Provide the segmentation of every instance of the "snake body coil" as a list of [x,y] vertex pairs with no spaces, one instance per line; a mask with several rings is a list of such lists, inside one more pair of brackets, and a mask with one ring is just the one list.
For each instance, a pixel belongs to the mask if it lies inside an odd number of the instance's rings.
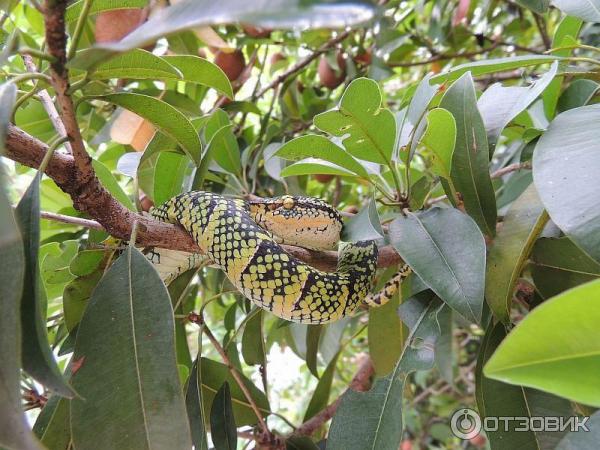
[[[300,261],[283,250],[279,243],[302,244],[310,248],[331,248],[336,245],[342,225],[341,218],[335,209],[318,199],[288,196],[252,202],[228,198],[208,192],[190,192],[173,198],[151,212],[156,218],[183,226],[191,235],[202,251],[211,262],[223,270],[234,286],[254,303],[281,318],[301,323],[316,324],[330,322],[352,313],[361,301],[366,298],[372,286],[376,271],[377,247],[373,241],[340,244],[337,271],[332,273],[320,271]],[[198,265],[201,258],[196,254],[187,254],[187,260],[176,273]],[[150,258],[157,266],[164,265],[169,251],[156,250]],[[163,278],[174,277],[163,271]]]

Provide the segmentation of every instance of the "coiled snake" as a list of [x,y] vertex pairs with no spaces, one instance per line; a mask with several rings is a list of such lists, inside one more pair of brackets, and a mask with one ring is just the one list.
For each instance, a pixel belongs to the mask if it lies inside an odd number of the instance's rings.
[[375,276],[378,251],[374,241],[364,241],[353,243],[340,243],[337,271],[332,273],[320,271],[300,261],[284,251],[280,244],[298,245],[319,250],[335,248],[339,241],[343,223],[339,212],[323,201],[315,198],[286,196],[250,201],[230,198],[207,192],[196,191],[176,196],[151,212],[157,219],[179,224],[189,232],[203,253],[195,254],[155,248],[147,255],[167,284],[184,271],[201,265],[206,259],[224,271],[229,280],[242,294],[259,306],[284,319],[302,323],[315,324],[331,322],[351,314],[363,300],[372,306],[382,306],[395,292],[399,284],[410,272],[410,267],[404,266],[376,295],[369,295]]

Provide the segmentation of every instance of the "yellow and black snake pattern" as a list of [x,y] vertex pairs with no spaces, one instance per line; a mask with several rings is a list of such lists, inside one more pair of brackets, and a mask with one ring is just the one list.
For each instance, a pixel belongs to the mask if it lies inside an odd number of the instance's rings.
[[354,243],[340,243],[337,271],[332,273],[320,271],[304,263],[287,253],[279,244],[291,244],[313,249],[330,249],[338,245],[343,219],[334,208],[319,199],[287,196],[249,201],[225,197],[217,194],[197,191],[179,195],[152,211],[152,215],[160,220],[179,224],[189,232],[202,251],[203,255],[155,249],[148,255],[167,284],[186,269],[199,266],[205,259],[223,270],[234,286],[245,296],[261,307],[284,319],[307,324],[319,324],[334,321],[352,313],[363,300],[373,306],[381,306],[394,294],[398,285],[409,273],[408,265],[396,274],[377,295],[368,296],[375,276],[378,251],[374,240]]

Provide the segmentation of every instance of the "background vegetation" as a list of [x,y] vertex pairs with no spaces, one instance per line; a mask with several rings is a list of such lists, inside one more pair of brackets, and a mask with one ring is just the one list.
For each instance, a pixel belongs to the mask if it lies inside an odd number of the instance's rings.
[[[380,449],[443,448],[595,449],[600,436],[598,373],[600,369],[600,108],[597,104],[600,2],[589,0],[460,0],[344,2],[240,0],[159,2],[91,0],[1,1],[0,145],[3,190],[0,194],[0,446],[13,449],[206,448]],[[152,221],[143,211],[191,188],[245,197],[302,194],[323,198],[345,213],[345,240],[379,239],[381,247],[377,285],[382,286],[404,260],[415,270],[391,303],[322,327],[287,323],[256,308],[235,291],[219,270],[207,268],[180,276],[167,291],[137,248],[156,246],[189,251],[198,248],[180,228]],[[590,433],[514,431],[491,432],[463,441],[451,434],[449,416],[467,406],[483,416],[589,416]],[[292,254],[318,267],[333,270],[337,254],[286,247]]]

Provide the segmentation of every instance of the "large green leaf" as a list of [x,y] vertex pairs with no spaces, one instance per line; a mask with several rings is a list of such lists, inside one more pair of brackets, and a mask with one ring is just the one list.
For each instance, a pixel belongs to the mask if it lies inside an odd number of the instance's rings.
[[600,22],[600,2],[597,0],[552,0],[552,5],[571,16],[577,17],[587,22],[593,22],[597,23]]
[[532,10],[539,14],[545,13],[549,9],[550,0],[517,0],[516,3]]
[[279,173],[283,177],[306,175],[322,174],[326,174],[344,176],[355,177],[356,175],[352,172],[350,172],[341,167],[323,160],[311,158],[307,158],[286,167]]
[[229,384],[225,381],[216,394],[212,404],[210,417],[212,441],[215,446],[215,450],[236,450],[237,446],[237,432],[233,412],[231,396]]
[[342,142],[348,152],[357,158],[382,164],[389,164],[394,150],[396,131],[395,119],[391,111],[382,105],[382,96],[379,86],[375,81],[364,78],[358,78],[350,83],[343,95],[338,108],[320,114],[314,117],[314,124],[321,130],[338,137],[344,137]]
[[229,80],[220,67],[206,59],[191,55],[166,55],[161,58],[178,69],[181,73],[184,81],[204,85],[215,89],[230,98],[234,98],[233,89]]
[[151,19],[117,43],[106,43],[96,47],[88,59],[89,67],[118,53],[145,46],[162,37],[186,30],[214,24],[245,22],[268,28],[342,28],[371,19],[374,12],[372,6],[362,3],[340,2],[320,2],[300,0],[258,0],[251,2],[241,2],[237,0],[223,0],[216,2],[185,0],[156,12]]
[[452,162],[451,177],[455,190],[460,193],[467,213],[474,219],[484,234],[491,236],[495,236],[496,216],[496,203],[489,172],[489,152],[487,138],[482,118],[477,107],[477,101],[473,81],[471,74],[467,73],[460,78],[447,90],[439,106],[451,112],[455,119],[457,128],[456,145],[453,153]]
[[322,410],[328,405],[330,393],[339,353],[338,352],[329,363],[321,376],[313,393],[303,419],[303,422],[305,422]]
[[202,395],[202,386],[201,373],[199,369],[198,359],[196,359],[192,366],[186,389],[186,407],[192,436],[192,440],[196,450],[208,450],[208,446],[206,432],[206,428],[207,420],[204,414],[204,401]]
[[249,365],[265,365],[265,340],[263,332],[263,318],[262,309],[258,309],[246,323],[242,337],[242,354],[245,362]]
[[48,400],[41,411],[34,425],[33,430],[46,448],[51,449],[68,449],[71,441],[70,420],[70,400],[53,394]]
[[39,219],[40,215],[39,192],[39,186],[40,174],[37,174],[16,208],[16,216],[23,238],[25,254],[26,268],[21,301],[22,359],[23,367],[31,376],[60,395],[67,397],[73,397],[73,391],[63,378],[52,353],[48,340],[46,327],[45,294],[40,277],[38,252],[39,248]]
[[477,105],[482,116],[490,145],[495,145],[506,125],[529,106],[542,93],[555,77],[558,69],[558,62],[554,62],[550,70],[534,83],[526,87],[505,87],[498,83],[486,89],[478,100]]
[[600,84],[592,80],[586,79],[579,79],[573,81],[564,91],[558,100],[557,108],[559,112],[563,112],[567,110],[586,105],[590,102],[596,93],[600,88]]
[[596,407],[600,406],[600,391],[597,378],[600,368],[600,280],[596,280],[565,292],[546,301],[531,312],[517,325],[500,345],[484,368],[484,374],[489,377],[510,383],[533,387],[545,391]]
[[418,276],[443,300],[464,317],[473,322],[480,322],[484,298],[485,258],[486,251],[484,239],[476,224],[466,215],[455,209],[433,208],[421,213],[409,213],[405,216],[400,216],[390,224],[389,232],[390,242]]
[[286,159],[296,161],[306,158],[317,158],[332,163],[349,171],[363,178],[368,178],[368,174],[364,166],[351,155],[342,148],[332,142],[324,136],[316,135],[305,135],[294,139],[281,146],[274,155]]
[[486,299],[493,313],[504,323],[508,323],[513,293],[518,279],[527,261],[533,245],[547,222],[548,218],[534,186],[530,185],[527,189],[513,204],[506,215],[501,229],[489,250],[487,265],[485,292]]
[[457,131],[455,119],[450,112],[442,108],[436,108],[429,111],[426,118],[427,126],[425,133],[421,139],[421,143],[431,152],[432,165],[431,169],[433,173],[449,180],[451,170],[453,154],[455,148]]
[[42,448],[31,432],[21,406],[21,389],[20,384],[21,348],[20,301],[25,272],[25,257],[21,237],[11,207],[4,193],[3,187],[0,186],[0,260],[4,262],[4,266],[0,273],[0,295],[2,310],[0,317],[0,359],[2,363],[0,367],[0,418],[0,446],[30,450],[38,450]]
[[135,206],[127,194],[123,190],[110,170],[101,162],[97,160],[93,160],[92,163],[96,175],[103,185],[111,194],[114,197],[123,205],[132,211],[136,210]]
[[221,109],[217,109],[211,116],[207,123],[204,131],[206,140],[212,149],[211,154],[215,162],[227,172],[238,175],[241,173],[241,156],[239,146],[235,135],[232,129],[233,125],[227,113]]
[[431,83],[439,84],[444,82],[456,80],[466,73],[471,72],[472,76],[478,76],[498,72],[507,71],[515,69],[549,63],[562,59],[561,57],[550,55],[526,55],[522,56],[513,56],[504,58],[490,59],[484,59],[455,66],[448,71],[438,74],[431,78]]
[[[544,417],[548,416],[568,418],[573,415],[573,409],[569,401],[538,390],[508,384],[485,377],[482,372],[483,367],[506,335],[503,324],[498,323],[489,326],[480,348],[475,374],[476,378],[476,394],[478,410],[482,418],[491,417]],[[518,421],[510,421],[508,425],[508,431],[501,427],[494,431],[486,431],[492,450],[511,448],[539,450],[552,450],[564,434],[564,431],[543,432],[542,430],[514,431],[522,423]]]
[[358,214],[355,215],[345,222],[343,229],[342,241],[355,242],[367,240],[373,240],[382,239],[384,233],[381,226],[381,222],[377,210],[376,200],[373,197],[369,199],[368,204],[360,210]]
[[410,372],[418,370],[427,370],[431,368],[434,360],[433,347],[439,334],[437,315],[444,305],[435,298],[427,306],[419,304],[411,305],[417,312],[416,317],[412,317],[411,331],[402,355],[392,371],[388,376],[376,380],[371,390],[367,392],[357,392],[350,389],[343,394],[341,402],[333,419],[329,433],[327,445],[327,450],[398,450],[403,433],[402,410],[403,392],[406,378]]
[[600,410],[593,413],[586,422],[586,426],[589,428],[589,432],[582,432],[582,429],[575,430],[569,433],[564,437],[556,448],[556,450],[596,450],[600,437]]
[[530,270],[537,290],[544,298],[548,298],[584,283],[600,278],[600,264],[584,252],[565,236],[560,238],[542,238],[537,240],[533,249]]
[[[116,78],[151,79],[182,79],[182,75],[178,69],[162,58],[142,49],[134,49],[134,50],[118,56],[96,67],[92,72],[88,74],[88,78],[94,80],[100,80]],[[77,61],[85,61],[87,53],[94,50],[86,49],[78,54],[78,58],[73,65],[76,68]]]
[[600,130],[596,125],[600,120],[600,105],[591,105],[569,110],[557,116],[539,140],[533,156],[533,178],[541,199],[553,222],[573,240],[595,259],[600,261],[600,184],[595,181],[600,170]]
[[190,158],[197,163],[200,161],[201,145],[197,132],[191,122],[178,110],[169,104],[156,98],[141,94],[133,93],[116,93],[97,97],[100,99],[115,104],[131,111],[146,119],[155,125],[158,129],[177,142]]
[[190,434],[176,365],[173,314],[167,290],[149,261],[136,249],[128,247],[101,280],[90,301],[78,330],[73,361],[79,366],[73,370],[72,383],[82,397],[71,401],[71,424],[74,446],[79,449],[96,449],[100,441],[104,447],[139,449],[162,448],[187,449],[191,447]]

